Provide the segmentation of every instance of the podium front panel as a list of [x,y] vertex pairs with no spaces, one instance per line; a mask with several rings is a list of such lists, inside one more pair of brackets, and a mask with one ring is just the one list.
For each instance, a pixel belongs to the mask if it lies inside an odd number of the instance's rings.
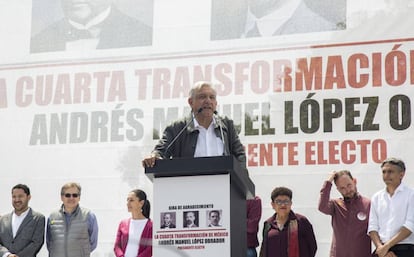
[[[231,256],[231,237],[230,233],[231,223],[230,196],[231,198],[230,179],[230,174],[217,175],[187,176],[158,178],[154,180],[154,190],[153,194],[154,200],[153,225],[154,240],[153,241],[153,257],[181,257],[185,256],[198,257],[219,256],[224,257]],[[210,226],[209,215],[211,211],[217,211],[212,213],[213,217],[219,215],[219,226]],[[189,227],[186,217],[190,220],[194,219],[195,226]],[[172,224],[167,228],[164,224],[164,220],[172,220]]]

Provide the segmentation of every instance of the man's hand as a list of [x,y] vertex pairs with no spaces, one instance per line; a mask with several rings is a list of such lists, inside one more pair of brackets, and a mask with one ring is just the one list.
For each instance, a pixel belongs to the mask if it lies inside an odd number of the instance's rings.
[[336,176],[336,171],[332,171],[329,176],[327,180],[332,183],[334,180],[335,174]]
[[384,244],[377,246],[376,250],[375,251],[375,252],[378,256],[379,257],[394,257],[395,255],[393,252],[389,252],[389,248],[385,245]]
[[152,155],[148,157],[147,157],[142,161],[142,165],[144,168],[147,167],[154,167],[155,163],[156,160],[161,158],[154,156],[156,155]]
[[396,254],[391,251],[390,251],[384,256],[387,257],[398,257]]

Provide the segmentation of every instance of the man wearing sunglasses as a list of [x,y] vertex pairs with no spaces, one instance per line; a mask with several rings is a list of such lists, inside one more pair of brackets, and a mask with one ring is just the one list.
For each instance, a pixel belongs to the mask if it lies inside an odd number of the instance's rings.
[[79,204],[81,193],[81,186],[77,183],[72,182],[62,186],[61,191],[61,196],[62,204],[61,208],[50,215],[47,223],[46,242],[49,253],[49,257],[89,257],[91,253],[97,246],[98,232],[98,225],[95,215],[89,210],[79,206]]

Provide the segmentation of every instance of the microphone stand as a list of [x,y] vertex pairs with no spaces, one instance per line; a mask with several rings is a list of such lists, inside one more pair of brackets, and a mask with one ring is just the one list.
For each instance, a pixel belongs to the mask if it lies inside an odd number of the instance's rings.
[[[194,123],[194,117],[193,117],[190,122],[187,123],[178,133],[173,139],[167,146],[163,152],[163,157],[165,158],[167,153],[172,146],[178,139],[189,126]],[[201,108],[199,108],[195,114],[194,116],[195,116],[201,112],[202,112],[203,109]]]
[[[223,146],[223,155],[226,156],[228,155],[226,149],[225,141],[224,140],[224,135],[223,131],[222,126],[223,123],[221,119],[219,119],[218,114],[218,112],[216,111],[214,111],[214,119],[215,117],[216,122],[219,126],[220,129],[221,139]],[[217,122],[218,121],[220,121],[220,124]]]

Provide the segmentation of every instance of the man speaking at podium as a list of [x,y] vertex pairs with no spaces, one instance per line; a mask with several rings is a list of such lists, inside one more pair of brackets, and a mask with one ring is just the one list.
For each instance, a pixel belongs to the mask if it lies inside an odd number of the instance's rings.
[[217,103],[217,94],[211,83],[202,81],[196,83],[190,91],[188,101],[192,111],[190,115],[184,119],[178,120],[169,125],[164,131],[162,137],[156,145],[150,156],[144,159],[141,164],[145,167],[154,167],[156,159],[164,159],[182,157],[200,157],[211,156],[232,155],[239,160],[242,169],[247,172],[246,165],[246,157],[244,148],[239,139],[237,132],[234,127],[233,121],[225,117],[218,116],[216,111]]

